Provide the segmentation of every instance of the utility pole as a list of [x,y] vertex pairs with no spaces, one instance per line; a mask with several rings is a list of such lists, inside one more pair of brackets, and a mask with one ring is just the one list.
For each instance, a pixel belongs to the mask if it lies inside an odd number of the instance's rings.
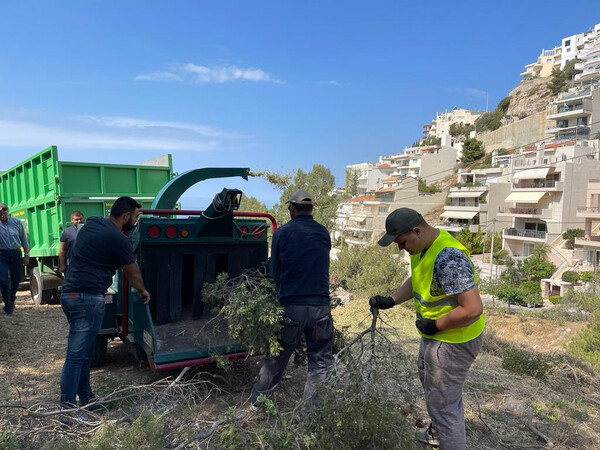
[[492,235],[490,251],[490,263],[489,267],[490,281],[492,280],[493,276],[493,270],[492,272],[493,264],[493,253],[494,249],[495,229],[495,220],[494,218],[492,222],[493,226]]

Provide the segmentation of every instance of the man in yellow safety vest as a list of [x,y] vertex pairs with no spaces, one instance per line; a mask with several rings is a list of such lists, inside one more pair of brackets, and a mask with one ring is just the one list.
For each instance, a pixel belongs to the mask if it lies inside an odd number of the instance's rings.
[[462,397],[463,385],[471,365],[482,346],[482,333],[485,323],[482,302],[476,285],[477,279],[468,250],[447,232],[430,226],[417,211],[407,208],[400,208],[390,213],[386,219],[386,234],[377,242],[382,246],[388,246],[393,242],[410,254],[411,276],[388,297],[377,295],[369,300],[371,308],[386,309],[414,298],[416,313],[416,327],[421,337],[418,361],[419,376],[424,389],[427,408],[433,423],[419,435],[419,441],[440,447],[444,450],[465,450],[466,438]]

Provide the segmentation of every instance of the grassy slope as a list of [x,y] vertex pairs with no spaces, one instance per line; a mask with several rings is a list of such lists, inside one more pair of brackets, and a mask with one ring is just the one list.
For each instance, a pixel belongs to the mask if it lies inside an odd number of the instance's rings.
[[[600,441],[600,419],[597,408],[600,404],[599,389],[600,385],[596,377],[579,368],[577,361],[568,361],[555,365],[545,381],[529,376],[518,375],[502,368],[502,347],[506,344],[492,333],[486,333],[486,343],[483,352],[479,355],[472,368],[464,390],[465,415],[470,448],[487,449],[503,448],[502,444],[509,445],[543,446],[543,441],[528,429],[528,415],[532,413],[532,422],[539,431],[550,438],[555,448],[564,449],[570,448],[585,449],[597,448]],[[407,304],[382,313],[386,334],[396,341],[416,361],[419,339],[414,327],[414,314]],[[366,300],[358,299],[333,311],[337,327],[347,326],[350,332],[359,332],[370,326],[370,317]],[[428,420],[422,397],[422,390],[418,382],[415,368],[406,373],[406,382],[411,384],[418,399],[412,413],[414,420]],[[560,326],[555,323],[540,319],[539,324],[542,328]],[[502,326],[503,320],[496,320],[492,311],[492,321]]]

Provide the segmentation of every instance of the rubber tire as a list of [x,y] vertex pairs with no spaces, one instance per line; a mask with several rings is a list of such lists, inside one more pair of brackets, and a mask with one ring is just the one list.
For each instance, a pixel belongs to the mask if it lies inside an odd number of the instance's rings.
[[91,357],[90,362],[90,367],[97,367],[102,366],[106,359],[107,353],[108,336],[102,335],[96,335],[95,342],[94,351]]
[[32,271],[30,278],[30,293],[33,300],[34,304],[39,305],[50,304],[53,299],[53,290],[44,290],[44,285],[43,278],[40,273],[38,267],[34,267]]

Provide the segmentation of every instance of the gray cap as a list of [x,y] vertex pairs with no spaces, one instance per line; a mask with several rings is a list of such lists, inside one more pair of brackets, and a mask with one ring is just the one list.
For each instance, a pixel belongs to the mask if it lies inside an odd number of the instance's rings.
[[311,194],[305,190],[300,189],[296,191],[292,194],[287,202],[288,203],[306,205],[312,205],[313,203]]
[[386,234],[377,242],[381,246],[388,246],[395,240],[397,236],[409,232],[423,221],[423,218],[421,214],[414,210],[409,208],[400,208],[395,210],[387,216],[385,224]]

